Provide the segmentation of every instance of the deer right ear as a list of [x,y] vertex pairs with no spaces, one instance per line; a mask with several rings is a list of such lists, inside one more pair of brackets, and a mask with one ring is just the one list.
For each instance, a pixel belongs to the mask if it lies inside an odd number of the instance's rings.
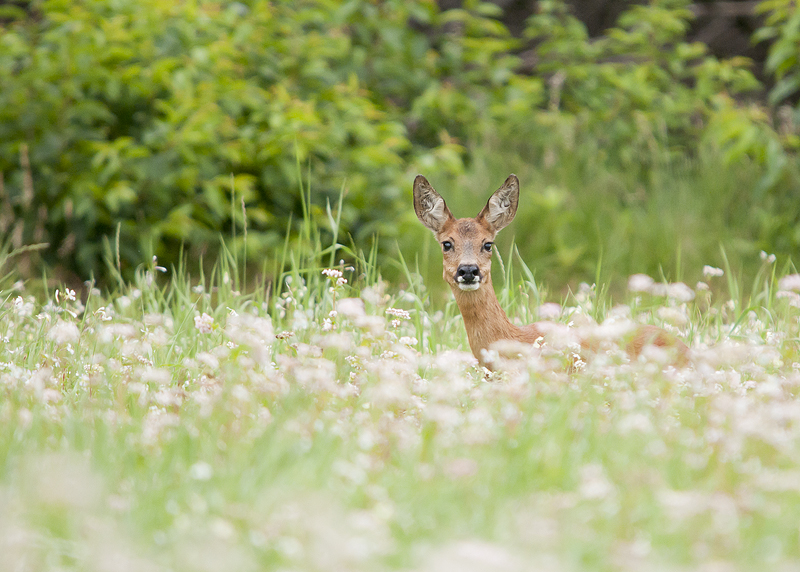
[[413,188],[414,208],[417,216],[422,223],[429,229],[437,234],[447,222],[453,217],[446,205],[444,200],[433,188],[424,176],[419,175],[415,178]]
[[490,198],[486,205],[476,218],[486,220],[497,233],[514,219],[516,213],[519,199],[519,182],[517,177],[512,173],[504,183]]

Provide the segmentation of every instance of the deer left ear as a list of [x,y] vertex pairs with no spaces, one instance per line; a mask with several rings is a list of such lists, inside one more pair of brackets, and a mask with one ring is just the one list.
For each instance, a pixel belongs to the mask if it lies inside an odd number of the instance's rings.
[[447,222],[454,219],[444,200],[433,188],[424,176],[418,175],[415,179],[413,189],[414,208],[417,216],[424,225],[436,234],[444,227]]
[[497,232],[512,222],[515,216],[517,210],[519,197],[519,180],[513,173],[506,180],[502,186],[491,196],[486,205],[479,214],[477,218],[484,220]]

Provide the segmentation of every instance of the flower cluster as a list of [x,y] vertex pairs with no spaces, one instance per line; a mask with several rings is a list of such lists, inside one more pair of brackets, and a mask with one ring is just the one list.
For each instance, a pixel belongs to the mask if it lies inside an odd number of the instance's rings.
[[[720,270],[708,266],[709,290],[632,275],[626,304],[607,305],[593,285],[582,285],[566,303],[546,302],[537,308],[543,335],[535,344],[497,343],[483,356],[493,370],[482,369],[467,350],[459,318],[431,312],[409,293],[394,293],[382,282],[336,297],[317,273],[315,287],[295,278],[268,303],[255,297],[209,298],[203,290],[160,299],[134,287],[112,299],[66,291],[42,305],[22,289],[2,298],[0,329],[0,425],[11,428],[0,436],[14,474],[0,484],[0,553],[17,569],[27,562],[55,562],[68,545],[77,568],[164,569],[179,561],[188,568],[381,570],[387,560],[409,563],[415,570],[464,569],[519,570],[534,562],[545,568],[566,569],[576,550],[608,559],[608,568],[642,569],[747,559],[750,545],[776,562],[800,560],[796,539],[800,461],[800,350],[796,342],[800,311],[800,277],[791,274],[767,285],[761,304],[743,309],[714,293]],[[630,344],[641,328],[654,325],[690,346],[684,363],[673,346],[646,344],[634,353]],[[139,538],[153,539],[160,552],[143,551]],[[343,271],[330,269],[323,274],[337,286]]]
[[343,271],[336,269],[323,269],[322,274],[329,278],[336,286],[341,286],[347,284],[347,280],[343,276]]

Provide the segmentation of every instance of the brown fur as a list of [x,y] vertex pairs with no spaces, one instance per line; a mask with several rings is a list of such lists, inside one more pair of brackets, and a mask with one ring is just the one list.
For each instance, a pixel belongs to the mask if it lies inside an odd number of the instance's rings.
[[[418,175],[414,182],[414,207],[419,220],[434,233],[438,242],[443,245],[443,278],[450,285],[463,319],[472,353],[483,364],[483,351],[499,340],[512,340],[532,344],[543,335],[541,326],[536,324],[520,327],[511,323],[496,297],[491,280],[491,248],[486,248],[487,243],[492,242],[498,232],[513,220],[518,206],[519,184],[516,176],[511,175],[491,197],[482,211],[473,219],[455,219],[440,196],[422,175]],[[647,344],[677,350],[677,365],[684,365],[688,360],[688,349],[685,344],[661,328],[646,325],[637,329],[626,348],[631,357],[637,357]],[[473,290],[465,290],[458,277],[459,267],[476,266],[480,277]],[[583,343],[584,349],[592,350],[591,343]]]
[[499,304],[492,286],[490,273],[487,273],[488,279],[478,290],[463,292],[457,286],[451,285],[455,298],[463,319],[471,350],[474,356],[482,361],[482,350],[488,350],[491,345],[500,340],[511,340],[529,343],[533,343],[543,335],[536,324],[520,327],[513,324],[509,321],[506,314]]

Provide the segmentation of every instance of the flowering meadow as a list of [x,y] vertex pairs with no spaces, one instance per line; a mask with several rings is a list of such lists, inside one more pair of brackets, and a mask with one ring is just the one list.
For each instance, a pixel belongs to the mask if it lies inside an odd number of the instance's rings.
[[[705,281],[692,285],[632,275],[625,295],[613,300],[601,287],[585,284],[563,299],[545,299],[530,281],[502,281],[498,294],[513,320],[549,320],[548,336],[533,346],[500,345],[488,355],[493,371],[480,368],[469,352],[456,307],[431,296],[411,271],[404,287],[384,283],[375,268],[293,264],[274,286],[238,291],[237,270],[220,263],[209,277],[151,265],[109,294],[87,285],[81,294],[63,287],[35,297],[13,277],[0,284],[0,571],[400,571],[737,570],[795,570],[800,564],[800,277],[765,254],[761,271],[749,288],[728,270],[705,267]],[[677,367],[671,350],[647,346],[636,359],[625,353],[626,340],[637,324],[656,324],[678,335],[690,348],[689,365]],[[581,349],[587,339],[597,351]]]

